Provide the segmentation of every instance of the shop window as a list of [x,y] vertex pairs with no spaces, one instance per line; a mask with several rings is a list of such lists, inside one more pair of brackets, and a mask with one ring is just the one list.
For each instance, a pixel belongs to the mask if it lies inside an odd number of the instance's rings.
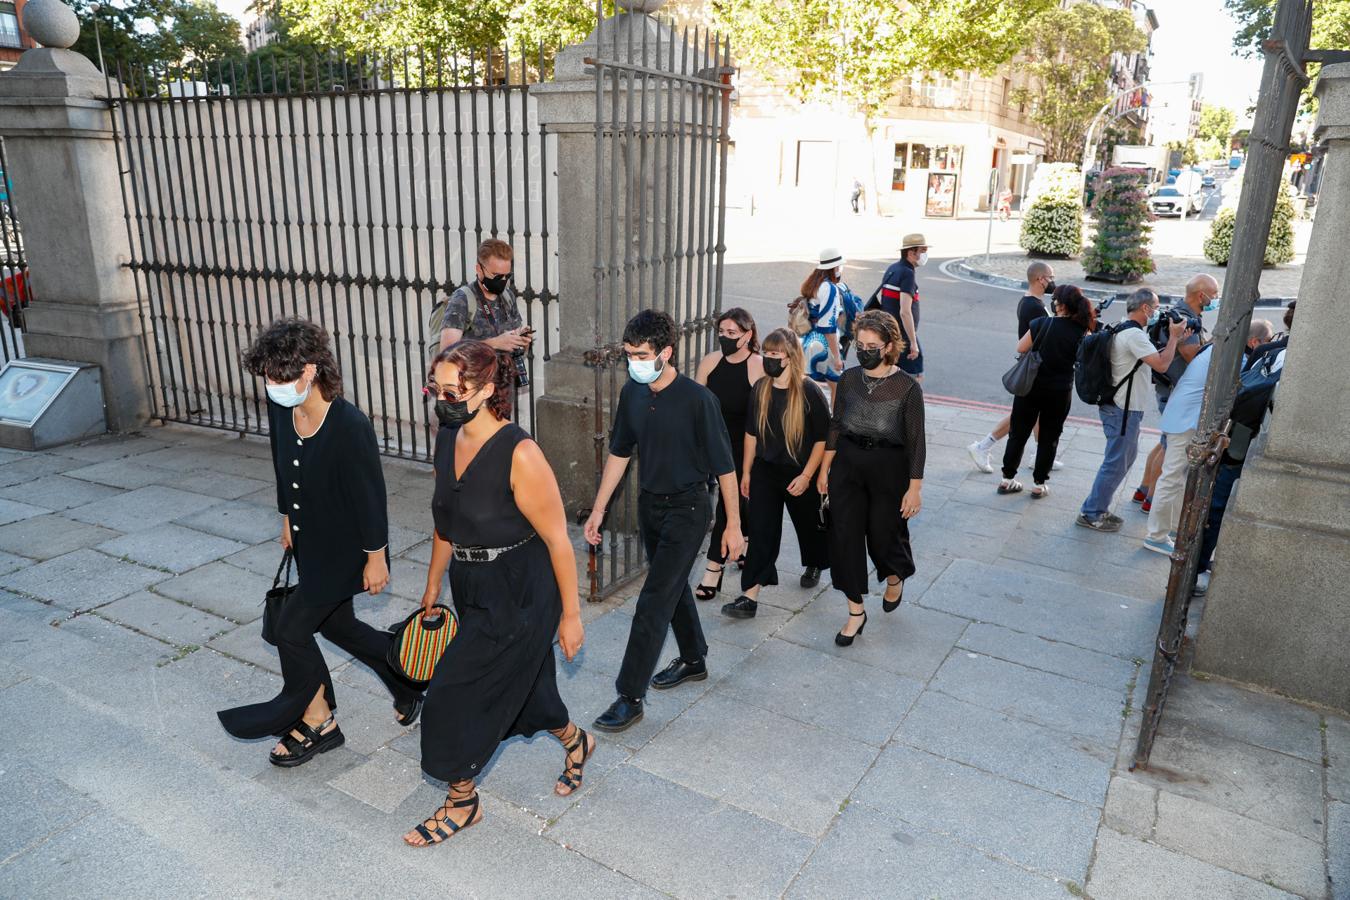
[[15,3],[11,2],[0,2],[0,46],[17,48],[22,46]]
[[934,171],[959,171],[961,164],[962,148],[958,146],[941,146],[933,149],[933,163],[931,167]]
[[905,189],[907,169],[906,154],[908,145],[903,143],[896,143],[894,149],[891,190],[896,191],[901,191]]
[[930,148],[922,144],[913,144],[911,147],[911,166],[916,169],[926,169],[930,168]]

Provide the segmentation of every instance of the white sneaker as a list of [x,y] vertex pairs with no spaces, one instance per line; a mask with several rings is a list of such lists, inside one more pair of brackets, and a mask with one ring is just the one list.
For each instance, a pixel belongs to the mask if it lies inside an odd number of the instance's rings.
[[1052,471],[1058,471],[1064,469],[1064,464],[1061,459],[1056,458],[1052,464]]
[[992,461],[992,451],[982,449],[980,441],[977,441],[967,446],[968,453],[973,461],[976,468],[980,471],[987,474],[994,472]]
[[1199,596],[1206,594],[1210,583],[1211,572],[1208,571],[1198,572],[1196,583],[1193,594]]

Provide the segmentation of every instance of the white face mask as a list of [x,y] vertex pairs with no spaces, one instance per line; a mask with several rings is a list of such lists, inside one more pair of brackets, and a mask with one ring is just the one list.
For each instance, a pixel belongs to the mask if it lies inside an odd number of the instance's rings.
[[296,387],[299,383],[300,379],[293,383],[281,385],[266,384],[267,397],[280,406],[291,408],[298,406],[307,399],[311,386],[307,386],[303,393],[297,391]]
[[659,360],[637,360],[629,359],[627,364],[630,377],[636,382],[643,384],[650,384],[659,378],[663,367],[658,366]]
[[921,266],[925,265],[928,260],[928,252],[921,252],[918,258],[918,265]]

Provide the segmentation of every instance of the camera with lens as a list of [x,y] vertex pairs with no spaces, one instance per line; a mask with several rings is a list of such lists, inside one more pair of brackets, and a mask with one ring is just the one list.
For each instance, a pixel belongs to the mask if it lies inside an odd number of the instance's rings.
[[523,349],[518,349],[511,352],[516,374],[517,387],[526,387],[530,384],[526,359],[527,351]]

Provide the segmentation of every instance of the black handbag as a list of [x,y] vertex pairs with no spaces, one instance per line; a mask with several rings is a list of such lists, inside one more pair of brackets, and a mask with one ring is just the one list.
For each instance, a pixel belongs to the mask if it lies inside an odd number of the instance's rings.
[[818,517],[817,529],[822,532],[829,531],[831,514],[830,515],[829,494],[821,495]]
[[264,601],[264,611],[262,619],[262,638],[269,644],[277,646],[277,629],[282,606],[292,595],[298,587],[291,584],[291,572],[293,560],[292,550],[286,549],[273,581],[271,589],[267,591]]
[[1045,325],[1033,346],[1025,353],[1020,355],[1014,365],[1002,375],[1002,383],[1011,395],[1025,397],[1032,389],[1042,362],[1042,357],[1038,349],[1040,343],[1053,325],[1053,319]]

